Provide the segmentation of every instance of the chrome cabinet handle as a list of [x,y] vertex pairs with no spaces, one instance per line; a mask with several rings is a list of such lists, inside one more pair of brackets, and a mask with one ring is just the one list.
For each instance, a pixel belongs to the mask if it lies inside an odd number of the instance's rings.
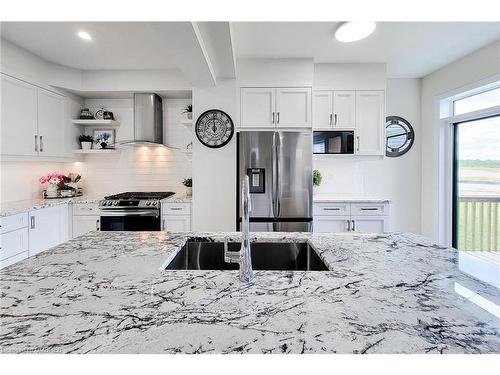
[[96,221],[96,230],[99,231],[100,230],[100,226],[99,225],[100,221],[98,218]]
[[280,120],[280,112],[277,112],[277,122],[275,123],[279,124]]
[[35,152],[38,152],[38,135],[33,136],[35,137]]
[[331,113],[329,116],[329,125],[332,126],[332,123],[333,119],[332,121],[333,116]]
[[363,211],[376,211],[379,209],[375,207],[369,208],[364,208],[364,207],[360,209]]
[[272,122],[274,125],[275,121],[275,112],[272,112]]
[[357,142],[357,150],[359,153],[360,147],[360,137],[358,136],[356,136]]
[[170,207],[172,208],[168,208],[173,211],[178,211],[183,209],[180,207]]
[[350,220],[346,220],[347,224],[347,231],[350,232],[351,231],[350,224]]
[[162,230],[165,230],[165,219],[162,219]]
[[43,136],[40,136],[40,152],[43,152]]
[[35,216],[30,216],[30,229],[35,229]]
[[334,125],[337,125],[337,114],[335,114],[334,117]]
[[352,224],[352,231],[355,231],[355,220],[351,220]]
[[329,211],[338,211],[341,209],[339,208],[325,208],[322,210]]

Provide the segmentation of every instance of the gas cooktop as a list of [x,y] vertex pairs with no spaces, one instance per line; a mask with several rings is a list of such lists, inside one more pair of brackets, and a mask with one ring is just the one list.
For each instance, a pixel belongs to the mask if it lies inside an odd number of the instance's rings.
[[123,193],[117,194],[105,197],[106,200],[114,199],[139,200],[157,199],[159,200],[163,199],[175,194],[174,192],[125,192]]

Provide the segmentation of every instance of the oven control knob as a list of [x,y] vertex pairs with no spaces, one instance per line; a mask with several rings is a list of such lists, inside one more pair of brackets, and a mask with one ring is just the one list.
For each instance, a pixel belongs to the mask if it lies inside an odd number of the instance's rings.
[[150,200],[149,202],[148,200],[146,203],[147,206],[150,206],[151,204]]
[[152,204],[154,206],[155,206],[159,203],[157,201],[153,201]]
[[108,202],[108,206],[110,206],[114,203],[111,201],[110,201]]
[[114,201],[113,204],[115,206],[119,205],[118,204],[118,201]]

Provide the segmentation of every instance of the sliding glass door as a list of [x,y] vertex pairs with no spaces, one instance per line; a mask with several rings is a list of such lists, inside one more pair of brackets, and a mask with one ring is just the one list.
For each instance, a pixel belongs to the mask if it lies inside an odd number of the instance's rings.
[[459,250],[472,251],[488,251],[499,250],[500,236],[500,116],[492,116],[454,124],[454,137],[455,145],[454,149],[453,228],[453,246]]

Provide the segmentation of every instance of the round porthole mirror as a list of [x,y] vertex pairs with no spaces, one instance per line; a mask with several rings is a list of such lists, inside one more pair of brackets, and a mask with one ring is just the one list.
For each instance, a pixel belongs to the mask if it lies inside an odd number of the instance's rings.
[[410,123],[402,117],[396,116],[388,116],[386,119],[386,156],[391,157],[397,157],[406,153],[412,147],[414,140],[414,131]]

